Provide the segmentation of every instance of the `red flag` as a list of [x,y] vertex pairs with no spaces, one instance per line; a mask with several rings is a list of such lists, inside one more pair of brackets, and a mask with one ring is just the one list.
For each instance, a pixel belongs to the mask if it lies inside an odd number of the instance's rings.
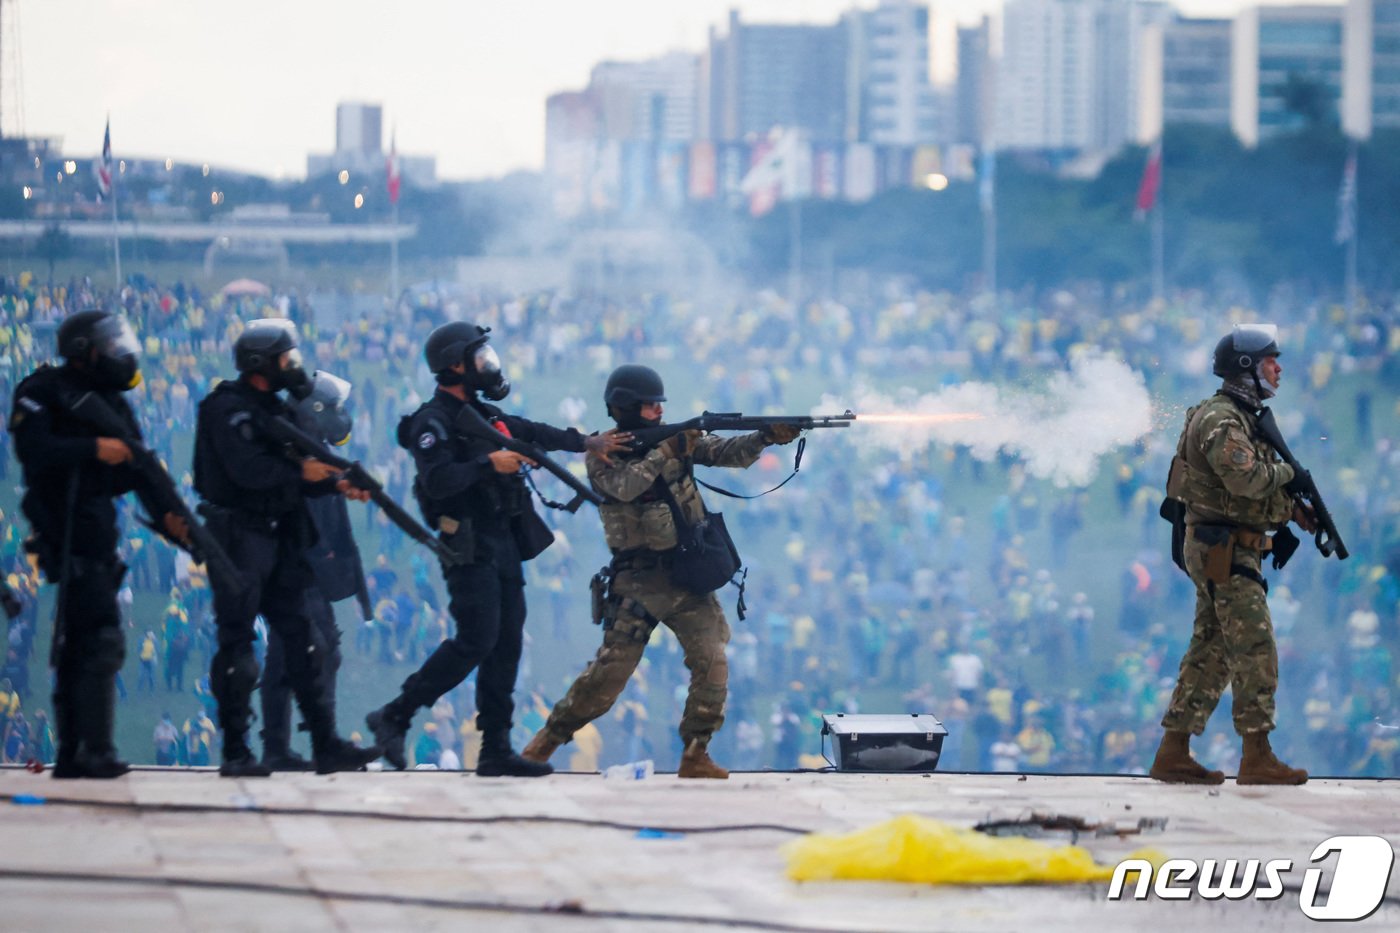
[[388,196],[391,204],[398,204],[401,184],[399,164],[396,149],[396,133],[391,139],[391,147],[386,166]]
[[104,139],[101,158],[95,169],[101,197],[106,198],[112,193],[112,154],[110,138],[110,118],[108,118],[104,134]]
[[1161,147],[1159,142],[1152,147],[1138,190],[1135,207],[1135,217],[1140,220],[1153,209],[1155,205],[1161,181]]

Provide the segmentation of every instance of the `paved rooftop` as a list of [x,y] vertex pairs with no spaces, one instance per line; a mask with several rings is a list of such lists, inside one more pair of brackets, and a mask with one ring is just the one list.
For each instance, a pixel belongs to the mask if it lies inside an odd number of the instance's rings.
[[[327,930],[670,931],[723,929],[1056,931],[1181,929],[1262,930],[1318,928],[1300,912],[1296,890],[1315,845],[1334,834],[1379,835],[1400,848],[1400,783],[1318,779],[1301,788],[1171,787],[1132,777],[937,774],[903,776],[830,773],[745,773],[724,782],[681,781],[669,773],[632,783],[573,773],[530,781],[433,772],[277,776],[266,780],[222,780],[209,771],[142,769],[114,782],[57,781],[6,768],[0,782],[0,931]],[[910,812],[968,827],[987,818],[1016,818],[1035,811],[1129,824],[1143,817],[1166,819],[1166,828],[1150,835],[1080,839],[1100,863],[1114,863],[1145,844],[1179,858],[1293,859],[1292,889],[1277,900],[1107,902],[1107,884],[1015,887],[938,887],[876,882],[792,883],[778,847],[798,830],[850,831]],[[1400,872],[1393,872],[1381,909],[1353,929],[1400,930]],[[639,827],[680,830],[682,835],[638,836]],[[1337,858],[1321,864],[1330,879]]]

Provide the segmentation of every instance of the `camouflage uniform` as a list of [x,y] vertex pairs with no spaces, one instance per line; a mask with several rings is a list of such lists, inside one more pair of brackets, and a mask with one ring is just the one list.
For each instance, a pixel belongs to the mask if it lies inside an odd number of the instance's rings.
[[1278,676],[1277,654],[1261,568],[1270,540],[1262,533],[1282,526],[1293,512],[1293,502],[1284,487],[1293,477],[1293,471],[1256,432],[1258,402],[1246,388],[1228,383],[1225,389],[1189,410],[1168,481],[1168,495],[1186,504],[1185,566],[1197,590],[1193,637],[1181,662],[1177,684],[1161,724],[1166,730],[1201,735],[1228,682],[1232,687],[1234,724],[1238,734],[1267,733],[1274,728],[1274,700]]
[[695,740],[702,748],[723,723],[728,671],[725,649],[731,632],[714,593],[700,595],[673,585],[669,577],[669,551],[677,545],[677,529],[668,503],[656,486],[664,480],[688,521],[698,521],[705,511],[690,469],[692,463],[706,466],[747,467],[756,461],[767,443],[760,432],[733,438],[702,435],[681,456],[672,456],[659,446],[642,457],[606,464],[594,454],[587,455],[587,470],[594,489],[608,499],[599,509],[607,542],[614,555],[614,573],[605,610],[603,644],[594,658],[552,711],[542,732],[559,745],[568,742],[577,730],[607,712],[621,694],[657,623],[668,626],[680,642],[691,680],[679,733],[687,748]]

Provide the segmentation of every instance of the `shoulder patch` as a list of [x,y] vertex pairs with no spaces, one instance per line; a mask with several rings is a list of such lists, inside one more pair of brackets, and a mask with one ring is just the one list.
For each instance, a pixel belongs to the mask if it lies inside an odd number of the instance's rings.
[[1233,438],[1229,438],[1226,442],[1224,453],[1232,465],[1240,468],[1247,469],[1253,466],[1255,458],[1254,451],[1246,445],[1236,442]]
[[437,437],[432,431],[421,433],[417,440],[417,445],[420,449],[427,450],[434,446],[437,442]]

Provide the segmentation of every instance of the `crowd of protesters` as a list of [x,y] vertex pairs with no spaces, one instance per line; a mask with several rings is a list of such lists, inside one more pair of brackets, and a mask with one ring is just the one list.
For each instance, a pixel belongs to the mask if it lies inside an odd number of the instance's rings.
[[[145,383],[134,400],[151,442],[191,502],[188,443],[196,403],[231,370],[229,346],[247,319],[285,315],[300,324],[310,364],[352,379],[358,416],[349,448],[401,503],[410,501],[411,459],[393,441],[397,420],[432,388],[421,362],[421,342],[434,324],[461,317],[489,327],[516,389],[510,404],[529,416],[593,430],[608,427],[599,395],[605,374],[620,362],[646,362],[665,376],[673,418],[708,410],[808,414],[823,398],[850,399],[860,385],[921,393],[964,381],[1030,386],[1090,348],[1118,357],[1143,377],[1157,408],[1154,430],[1136,445],[1107,454],[1090,486],[1067,489],[1033,476],[1012,456],[976,460],[966,448],[933,445],[901,456],[863,443],[860,428],[813,437],[802,474],[778,494],[725,509],[749,572],[744,621],[731,615],[731,697],[716,752],[737,768],[818,766],[823,712],[934,712],[949,728],[942,769],[1144,772],[1191,625],[1192,586],[1167,557],[1168,530],[1155,513],[1184,409],[1214,389],[1208,352],[1233,320],[1279,323],[1288,374],[1275,406],[1297,456],[1313,470],[1353,555],[1345,564],[1305,549],[1271,583],[1282,675],[1275,747],[1319,774],[1394,775],[1400,735],[1395,663],[1400,606],[1400,308],[1382,301],[1352,311],[1282,289],[1252,307],[1190,292],[1150,306],[1092,288],[994,299],[921,294],[846,304],[818,300],[795,306],[770,293],[750,294],[726,307],[697,307],[674,295],[627,301],[590,296],[415,292],[375,314],[328,315],[291,291],[237,297],[135,278],[117,294],[80,281],[49,287],[27,276],[0,281],[0,382],[4,393],[51,352],[55,321],[81,307],[122,308],[144,344]],[[190,710],[181,726],[167,713],[154,725],[152,761],[201,764],[217,749],[212,700],[201,686],[212,647],[208,589],[201,570],[129,517],[121,555],[130,567],[122,603],[129,616],[127,686]],[[373,508],[354,519],[367,564],[371,619],[344,616],[346,660],[382,693],[433,649],[446,632],[446,605],[432,560]],[[588,619],[587,578],[607,560],[597,522],[586,511],[554,521],[560,542],[528,567],[531,614],[518,696],[521,741],[597,647]],[[49,690],[42,658],[34,658],[37,577],[21,546],[13,457],[6,437],[0,562],[28,608],[11,626],[0,694],[6,762],[43,757],[53,740],[40,716]],[[656,645],[612,713],[568,748],[582,770],[645,757],[674,765],[680,742],[663,725],[677,721],[688,677],[675,639],[659,627]],[[441,701],[408,745],[417,767],[470,768],[476,757],[470,682]],[[1239,744],[1220,718],[1199,747],[1204,763],[1231,771]],[[788,451],[769,451],[743,489],[758,493],[792,469]]]

